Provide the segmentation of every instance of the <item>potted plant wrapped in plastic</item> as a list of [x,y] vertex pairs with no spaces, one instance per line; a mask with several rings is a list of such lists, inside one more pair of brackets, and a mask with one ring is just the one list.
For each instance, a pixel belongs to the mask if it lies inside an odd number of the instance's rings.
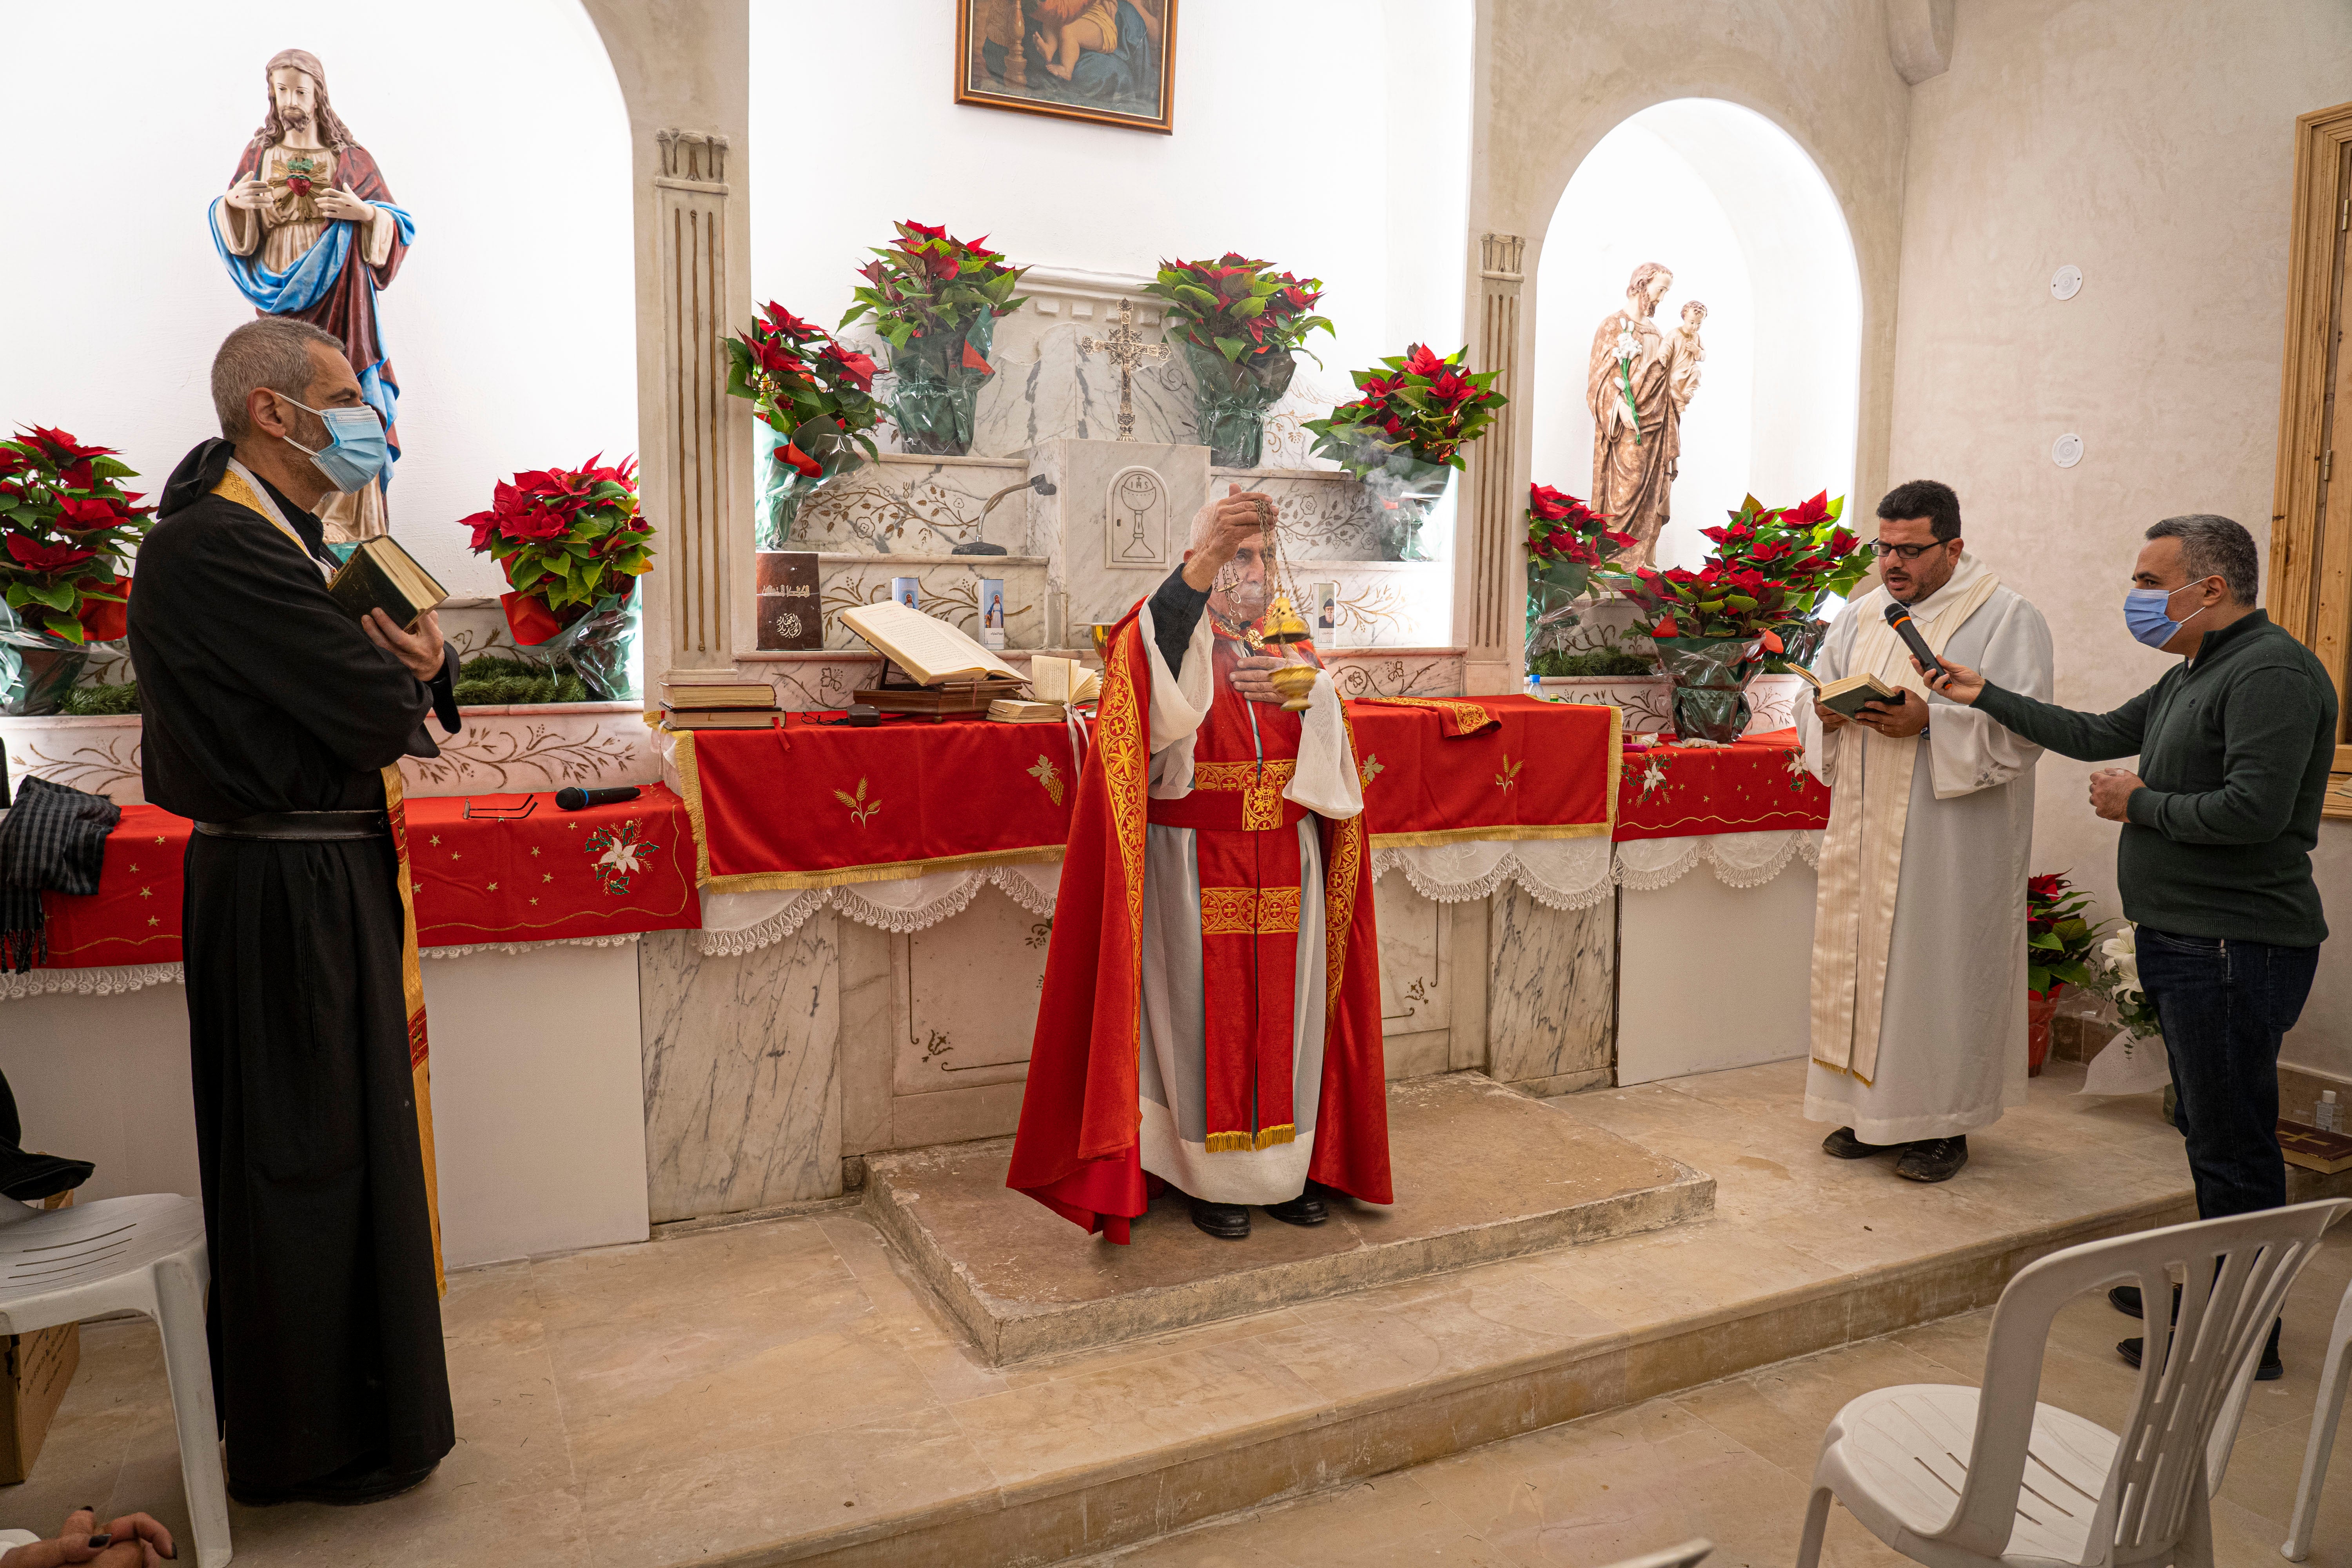
[[995,321],[1016,310],[1026,300],[1013,293],[1023,269],[1011,267],[982,240],[967,242],[949,237],[944,227],[900,221],[898,239],[859,270],[868,283],[853,290],[854,301],[836,331],[870,315],[876,331],[890,346],[894,386],[889,404],[903,450],[913,454],[967,455],[973,438],[976,401],[981,387],[995,371],[989,359]]
[[495,487],[492,508],[460,521],[472,530],[471,550],[490,554],[501,564],[511,588],[499,601],[517,647],[541,663],[569,662],[598,700],[630,700],[638,694],[631,666],[637,618],[634,587],[651,564],[653,527],[639,512],[634,458],[611,466],[600,465],[601,454],[573,470],[523,471]]
[[1838,523],[1843,501],[1822,493],[1794,508],[1767,509],[1750,495],[1727,524],[1702,531],[1717,547],[1698,569],[1646,567],[1596,573],[1635,605],[1670,679],[1675,683],[1675,730],[1682,738],[1729,742],[1744,732],[1752,713],[1745,689],[1770,656],[1781,654],[1799,639],[1817,643],[1811,613],[1827,592],[1844,593],[1867,571],[1872,558],[1866,546]]
[[1318,437],[1312,450],[1366,483],[1382,510],[1386,559],[1402,561],[1426,560],[1419,538],[1421,527],[1444,494],[1454,471],[1465,466],[1463,449],[1484,435],[1507,399],[1491,388],[1498,372],[1470,374],[1463,369],[1467,348],[1441,358],[1424,344],[1412,344],[1403,355],[1384,358],[1379,369],[1353,373],[1360,397],[1337,406],[1328,418],[1303,422]]
[[1333,331],[1329,321],[1311,311],[1321,297],[1322,280],[1273,270],[1271,263],[1228,252],[1214,261],[1165,260],[1142,291],[1164,301],[1168,336],[1180,347],[1195,382],[1197,431],[1215,467],[1253,468],[1261,465],[1265,412],[1288,389],[1306,335],[1314,331]]
[[62,430],[34,426],[0,444],[0,715],[53,714],[85,668],[89,645],[121,638],[131,583],[122,566],[152,522],[152,508],[137,505],[141,495],[122,490],[118,480],[136,476],[110,448],[84,445]]
[[878,454],[871,432],[881,418],[881,405],[871,394],[877,367],[870,356],[850,350],[822,329],[771,301],[748,331],[728,340],[730,395],[751,399],[760,423],[757,461],[756,549],[782,550],[793,531],[800,507],[822,481]]

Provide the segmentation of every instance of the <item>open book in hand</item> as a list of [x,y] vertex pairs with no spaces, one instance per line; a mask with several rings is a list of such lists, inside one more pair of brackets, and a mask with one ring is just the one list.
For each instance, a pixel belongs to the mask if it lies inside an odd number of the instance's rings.
[[1813,687],[1817,701],[1850,720],[1858,714],[1865,702],[1874,701],[1895,707],[1907,700],[1903,689],[1891,687],[1874,674],[1850,676],[1825,683],[1802,666],[1791,663],[1787,668]]
[[361,542],[328,583],[328,592],[356,620],[363,621],[371,609],[381,608],[404,631],[412,631],[422,616],[447,599],[446,591],[401,546],[386,534]]
[[842,610],[840,619],[847,626],[907,673],[918,685],[928,686],[995,679],[1020,681],[1018,672],[961,629],[894,601],[883,601]]

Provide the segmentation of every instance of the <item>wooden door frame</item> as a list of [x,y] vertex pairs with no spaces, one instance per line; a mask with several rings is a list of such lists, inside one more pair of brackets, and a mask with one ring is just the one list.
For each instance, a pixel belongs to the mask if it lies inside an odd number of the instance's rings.
[[[2352,356],[2328,339],[2332,306],[2352,235],[2352,181],[2346,178],[2347,149],[2352,147],[2352,102],[2304,114],[2296,121],[2294,198],[2267,608],[2274,620],[2314,650],[2329,670],[2343,706],[2352,666],[2352,465],[2341,482],[2332,477],[2332,450],[2339,434],[2324,416],[2330,375],[2336,379],[2336,420],[2352,419]],[[2352,817],[2352,784],[2341,780],[2329,796],[2328,816]],[[2335,772],[2352,774],[2352,744],[2338,743]],[[2352,439],[2346,439],[2347,464],[2352,464]]]

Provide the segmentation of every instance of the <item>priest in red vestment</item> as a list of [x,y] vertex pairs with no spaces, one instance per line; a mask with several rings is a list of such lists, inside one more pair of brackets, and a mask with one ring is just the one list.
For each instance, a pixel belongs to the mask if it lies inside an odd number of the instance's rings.
[[1268,499],[1234,489],[1195,517],[1183,565],[1120,623],[1108,645],[1103,687],[1062,876],[1034,1048],[1008,1183],[1079,1225],[1120,1243],[1162,1183],[1187,1195],[1195,1225],[1218,1237],[1246,1237],[1252,1205],[1291,1225],[1322,1224],[1328,1192],[1378,1204],[1391,1203],[1371,881],[1358,764],[1339,700],[1328,675],[1318,675],[1306,712],[1285,711],[1267,675],[1283,659],[1259,641],[1269,596]]

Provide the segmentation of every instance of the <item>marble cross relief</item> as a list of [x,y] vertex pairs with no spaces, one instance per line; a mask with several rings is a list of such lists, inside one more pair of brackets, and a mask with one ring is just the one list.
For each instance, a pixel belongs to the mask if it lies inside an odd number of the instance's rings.
[[1167,358],[1171,351],[1166,342],[1147,343],[1134,329],[1132,301],[1121,299],[1118,321],[1103,339],[1089,335],[1080,338],[1077,348],[1084,353],[1106,353],[1119,373],[1120,396],[1118,441],[1133,441],[1132,375],[1139,365]]

